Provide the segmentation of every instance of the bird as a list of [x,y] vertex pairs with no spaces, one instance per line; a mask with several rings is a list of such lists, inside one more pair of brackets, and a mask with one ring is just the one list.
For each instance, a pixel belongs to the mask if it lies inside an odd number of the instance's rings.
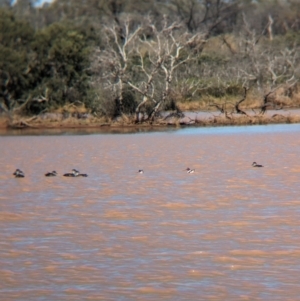
[[72,168],[72,173],[66,173],[62,176],[69,177],[81,177],[79,176],[84,177],[88,177],[88,176],[87,174],[83,174],[78,171],[79,170],[73,169]]
[[69,177],[74,177],[78,176],[79,172],[78,170],[74,169],[72,169],[72,173],[66,173],[62,176]]
[[57,172],[55,171],[51,171],[53,172],[48,172],[44,175],[47,177],[52,177],[57,175]]
[[88,177],[88,175],[87,174],[83,174],[78,171],[79,170],[73,169],[73,171],[75,175],[75,177],[80,177],[78,176],[84,177]]
[[186,169],[187,173],[194,173],[195,171],[195,169],[192,169],[188,168]]
[[137,171],[139,172],[137,173],[143,174],[145,172],[141,169]]
[[15,169],[17,170],[12,174],[15,175],[16,178],[24,178],[25,176],[25,174],[23,173],[24,172],[19,169]]
[[253,162],[252,165],[254,167],[263,167],[263,165],[258,164],[255,162]]

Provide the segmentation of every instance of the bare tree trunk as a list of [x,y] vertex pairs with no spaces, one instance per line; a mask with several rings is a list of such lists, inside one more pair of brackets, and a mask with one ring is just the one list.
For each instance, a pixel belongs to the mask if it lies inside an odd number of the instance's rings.
[[248,116],[247,113],[240,109],[240,107],[239,107],[242,102],[246,100],[248,90],[250,89],[245,87],[244,88],[244,95],[242,99],[237,102],[236,101],[235,108],[235,109],[238,114],[242,114]]
[[273,39],[273,35],[272,26],[274,21],[273,20],[272,16],[269,14],[268,19],[269,20],[267,29],[269,37],[269,40],[272,41]]

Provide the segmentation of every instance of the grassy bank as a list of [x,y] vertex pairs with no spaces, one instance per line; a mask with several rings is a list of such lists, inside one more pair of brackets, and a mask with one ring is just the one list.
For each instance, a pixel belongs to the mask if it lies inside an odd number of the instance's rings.
[[166,112],[166,116],[158,118],[152,123],[146,121],[142,123],[134,123],[134,116],[123,116],[116,119],[109,119],[102,117],[93,116],[92,114],[76,115],[78,114],[68,114],[50,113],[32,117],[16,116],[9,118],[3,115],[0,118],[0,128],[14,129],[31,128],[41,129],[62,128],[88,128],[111,127],[160,127],[171,126],[175,127],[188,126],[219,126],[242,125],[255,125],[278,124],[300,123],[300,110],[273,110],[267,111],[263,116],[254,111],[248,109],[247,115],[237,114],[226,115],[216,111],[197,112],[193,111],[184,112],[180,118]]
[[[81,102],[67,104],[58,108],[46,110],[44,113],[29,116],[20,114],[4,113],[0,114],[0,128],[20,128],[86,128],[109,127],[141,127],[186,126],[190,125],[207,126],[271,124],[300,123],[300,92],[296,88],[292,95],[286,95],[285,89],[278,89],[268,96],[267,101],[264,98],[253,93],[247,93],[244,97],[240,96],[233,96],[215,97],[208,95],[201,97],[198,101],[185,99],[174,102],[173,111],[164,111],[159,113],[151,123],[147,118],[147,112],[141,112],[139,118],[140,122],[136,122],[136,116],[132,113],[122,114],[117,117],[110,117],[104,114],[98,115],[94,113]],[[238,108],[235,106],[239,103]],[[144,119],[141,117],[145,114]]]

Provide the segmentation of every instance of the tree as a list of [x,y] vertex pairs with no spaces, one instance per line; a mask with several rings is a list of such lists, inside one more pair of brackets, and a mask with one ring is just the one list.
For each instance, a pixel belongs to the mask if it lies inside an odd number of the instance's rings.
[[[161,24],[154,24],[151,19],[144,20],[144,23],[132,28],[130,20],[125,21],[122,28],[116,24],[112,27],[107,28],[105,32],[108,44],[112,47],[99,50],[96,57],[95,70],[98,73],[96,82],[109,91],[113,96],[112,100],[116,102],[116,110],[118,114],[124,113],[124,96],[128,90],[137,95],[136,105],[134,111],[135,115],[134,122],[140,122],[146,120],[153,121],[158,111],[163,109],[170,95],[173,79],[176,71],[187,62],[191,59],[189,47],[195,47],[195,43],[200,47],[204,42],[199,34],[192,35],[184,31],[182,24],[176,23],[169,24],[165,16]],[[139,115],[147,107],[146,118],[145,114]],[[122,33],[120,36],[120,29]]]
[[54,24],[37,32],[26,22],[16,19],[12,12],[5,10],[0,10],[1,41],[0,46],[0,105],[4,111],[10,114],[18,112],[27,113],[39,113],[46,108],[58,106],[70,102],[80,101],[88,105],[91,98],[89,80],[89,51],[90,47],[89,36],[75,26],[67,22],[65,23]]
[[18,20],[14,17],[13,13],[6,9],[0,9],[0,90],[0,105],[4,111],[8,111],[23,108],[25,102],[23,98],[24,92],[29,89],[32,83],[30,76],[28,76],[28,69],[30,48],[30,44],[34,38],[34,32],[30,25],[26,22]]
[[38,32],[32,45],[35,54],[34,58],[31,62],[32,73],[36,74],[36,92],[39,94],[47,92],[50,104],[56,106],[68,102],[82,101],[83,102],[88,101],[88,97],[87,92],[89,88],[89,82],[88,84],[89,74],[88,70],[89,64],[89,45],[87,42],[87,37],[74,26],[68,22],[66,23],[56,23]]
[[199,31],[206,32],[208,38],[211,34],[219,34],[224,32],[224,30],[231,31],[236,22],[237,17],[239,12],[239,0],[234,0],[227,1],[223,0],[172,0],[171,2],[174,6],[176,10],[177,14],[180,18],[186,25],[190,32],[194,32]]

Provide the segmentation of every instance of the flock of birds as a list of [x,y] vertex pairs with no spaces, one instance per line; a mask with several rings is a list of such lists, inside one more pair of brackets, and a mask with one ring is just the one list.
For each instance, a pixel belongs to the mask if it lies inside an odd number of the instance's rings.
[[[63,176],[68,177],[88,177],[88,175],[86,174],[81,173],[77,170],[73,168],[71,173],[67,173],[63,174]],[[12,174],[17,178],[24,178],[25,176],[24,172],[19,169],[15,169],[17,170]],[[55,171],[51,171],[53,172],[48,172],[44,175],[47,177],[52,177],[57,175],[57,172]]]
[[[87,176],[89,175],[80,173],[78,170],[74,169],[72,169],[72,172],[63,174],[63,176],[68,177],[89,177]],[[19,169],[15,169],[17,170],[12,174],[17,178],[24,178],[25,176],[24,172]],[[51,171],[53,172],[48,172],[44,175],[47,177],[52,177],[57,175],[57,172],[55,171]],[[195,172],[195,169],[190,169],[189,167],[184,170],[188,173],[191,174]],[[258,164],[255,162],[253,162],[252,165],[254,167],[263,167],[263,165]],[[145,171],[141,169],[137,171],[139,172],[137,173],[143,174],[144,172]]]
[[[195,169],[192,169],[188,168],[184,170],[188,172],[186,173],[194,173],[195,171]],[[143,174],[144,172],[145,171],[141,169],[137,171],[139,172],[137,173]]]

